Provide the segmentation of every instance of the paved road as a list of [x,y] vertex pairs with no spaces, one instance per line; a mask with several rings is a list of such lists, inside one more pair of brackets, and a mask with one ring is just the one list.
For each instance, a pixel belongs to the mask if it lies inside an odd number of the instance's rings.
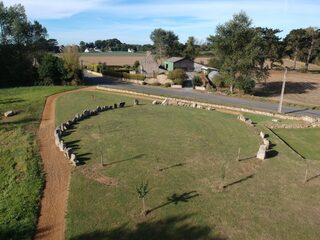
[[[136,85],[123,82],[114,81],[107,78],[97,77],[89,73],[85,73],[85,81],[90,84],[104,86],[111,88],[118,88],[125,89],[133,91],[152,94],[157,95],[175,97],[193,99],[212,103],[246,108],[265,111],[272,112],[276,112],[278,108],[278,104],[269,102],[261,102],[259,101],[233,97],[217,95],[212,93],[200,92],[194,90],[189,88],[180,89],[176,89],[155,87]],[[320,110],[308,110],[308,109],[299,107],[283,106],[283,112],[287,114],[296,115],[305,115],[315,117],[320,117]]]

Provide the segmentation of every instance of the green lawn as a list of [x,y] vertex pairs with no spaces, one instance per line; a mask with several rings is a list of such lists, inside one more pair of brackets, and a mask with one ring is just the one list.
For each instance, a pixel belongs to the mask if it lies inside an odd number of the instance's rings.
[[[81,122],[64,139],[75,148],[77,153],[85,164],[77,168],[72,174],[68,204],[66,239],[157,239],[311,239],[317,239],[320,233],[319,224],[320,204],[319,179],[311,180],[307,185],[303,184],[305,166],[290,149],[269,131],[265,130],[274,146],[267,161],[259,161],[254,158],[259,144],[258,129],[250,127],[236,120],[236,116],[218,112],[178,107],[153,106],[147,101],[140,100],[144,105],[133,107],[131,98],[96,92],[78,92],[62,96],[57,103],[57,124],[72,118],[77,112],[100,105],[108,105],[125,100],[130,106],[126,108],[104,112]],[[138,198],[135,187],[143,181],[149,181],[150,191],[146,198],[146,206],[152,210],[146,217],[141,215],[141,202]],[[222,165],[228,165],[224,182],[227,186],[223,192],[216,190],[221,181]],[[116,185],[108,186],[97,181],[102,178],[110,177]],[[235,161],[239,147],[241,148],[240,162]],[[102,151],[105,166],[99,165]]]
[[[31,239],[34,233],[37,219],[40,198],[43,181],[40,164],[40,158],[36,142],[36,133],[43,108],[46,96],[56,93],[72,89],[69,87],[25,87],[21,88],[0,89],[0,111],[1,115],[0,122],[0,239]],[[21,112],[18,115],[5,119],[2,114],[8,110],[13,110]]]
[[313,128],[307,129],[275,129],[274,131],[288,144],[300,154],[304,157],[308,159],[315,160],[320,160],[320,130],[319,128],[311,129]]

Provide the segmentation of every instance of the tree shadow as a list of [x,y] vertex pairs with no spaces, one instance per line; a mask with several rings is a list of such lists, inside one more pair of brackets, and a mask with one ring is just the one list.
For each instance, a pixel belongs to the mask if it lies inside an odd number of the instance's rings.
[[[314,90],[316,89],[318,84],[315,82],[295,82],[287,81],[286,84],[285,93],[298,94],[306,93],[307,91]],[[263,86],[261,90],[253,94],[257,96],[268,97],[276,96],[280,95],[282,87],[282,81],[277,81],[275,82],[268,82],[267,85]]]
[[141,154],[125,159],[121,160],[108,163],[103,166],[108,166],[124,162],[138,159],[145,156],[147,154]]
[[146,213],[147,215],[154,211],[166,206],[170,204],[174,204],[176,205],[180,203],[185,203],[189,201],[191,199],[200,196],[196,191],[191,191],[178,195],[180,194],[175,193],[168,197],[166,202],[160,205],[146,211]]
[[224,185],[223,188],[225,189],[231,186],[241,183],[254,177],[254,174],[252,174],[250,175],[240,179],[228,184]]
[[164,171],[172,168],[179,167],[186,165],[186,163],[177,163],[179,164],[174,164],[174,165],[162,168],[159,169],[159,171]]
[[185,214],[178,216],[171,216],[164,219],[157,220],[151,221],[147,221],[136,224],[134,229],[129,228],[127,223],[120,226],[112,229],[108,231],[96,231],[79,235],[75,237],[71,238],[71,240],[88,240],[86,239],[95,240],[190,240],[226,240],[227,238],[220,236],[213,232],[215,230],[208,226],[196,225],[190,223],[194,214]]

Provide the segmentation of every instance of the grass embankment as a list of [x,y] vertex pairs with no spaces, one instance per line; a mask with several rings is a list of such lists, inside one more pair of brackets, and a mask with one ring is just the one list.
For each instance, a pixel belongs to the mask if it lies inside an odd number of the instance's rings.
[[36,141],[36,134],[45,101],[45,97],[60,92],[73,89],[69,87],[26,87],[20,88],[0,89],[0,111],[2,116],[5,111],[10,110],[19,111],[18,115],[8,118],[1,117],[0,122],[0,239],[31,239],[35,230],[43,180],[41,172],[40,158]]
[[[315,179],[304,186],[304,165],[291,150],[269,131],[265,130],[274,146],[270,152],[268,161],[259,161],[254,157],[258,149],[259,141],[258,131],[236,120],[236,116],[218,112],[179,107],[156,106],[142,100],[144,105],[108,111],[83,121],[64,138],[70,144],[85,163],[73,172],[70,187],[67,221],[67,239],[157,239],[244,239],[315,239],[320,235],[319,222],[320,206],[319,179]],[[65,95],[57,101],[57,124],[66,121],[85,108],[91,109],[99,105],[109,105],[123,100],[132,103],[130,98],[105,93],[80,92]],[[141,203],[135,189],[142,181],[149,181],[150,191],[146,198],[146,205],[151,212],[146,216],[141,216]],[[112,178],[117,184],[111,187],[97,182],[102,175]],[[220,193],[217,189],[221,182],[222,166],[227,163],[224,182],[225,190]],[[239,146],[241,148],[240,161],[236,161]],[[101,152],[106,166],[100,165]]]

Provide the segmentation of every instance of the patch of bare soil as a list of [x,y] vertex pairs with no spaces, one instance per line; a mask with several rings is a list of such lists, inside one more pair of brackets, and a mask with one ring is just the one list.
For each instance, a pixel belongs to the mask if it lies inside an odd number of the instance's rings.
[[116,180],[110,177],[104,175],[99,172],[103,167],[101,164],[95,164],[91,166],[89,166],[85,165],[79,168],[82,174],[87,178],[105,185],[110,186],[115,186],[119,183]]
[[[320,106],[320,74],[312,73],[304,73],[293,71],[288,71],[285,91],[284,102],[290,103],[311,106]],[[262,96],[274,100],[279,100],[283,79],[283,71],[271,71],[271,73],[266,86],[261,86],[263,91]]]

